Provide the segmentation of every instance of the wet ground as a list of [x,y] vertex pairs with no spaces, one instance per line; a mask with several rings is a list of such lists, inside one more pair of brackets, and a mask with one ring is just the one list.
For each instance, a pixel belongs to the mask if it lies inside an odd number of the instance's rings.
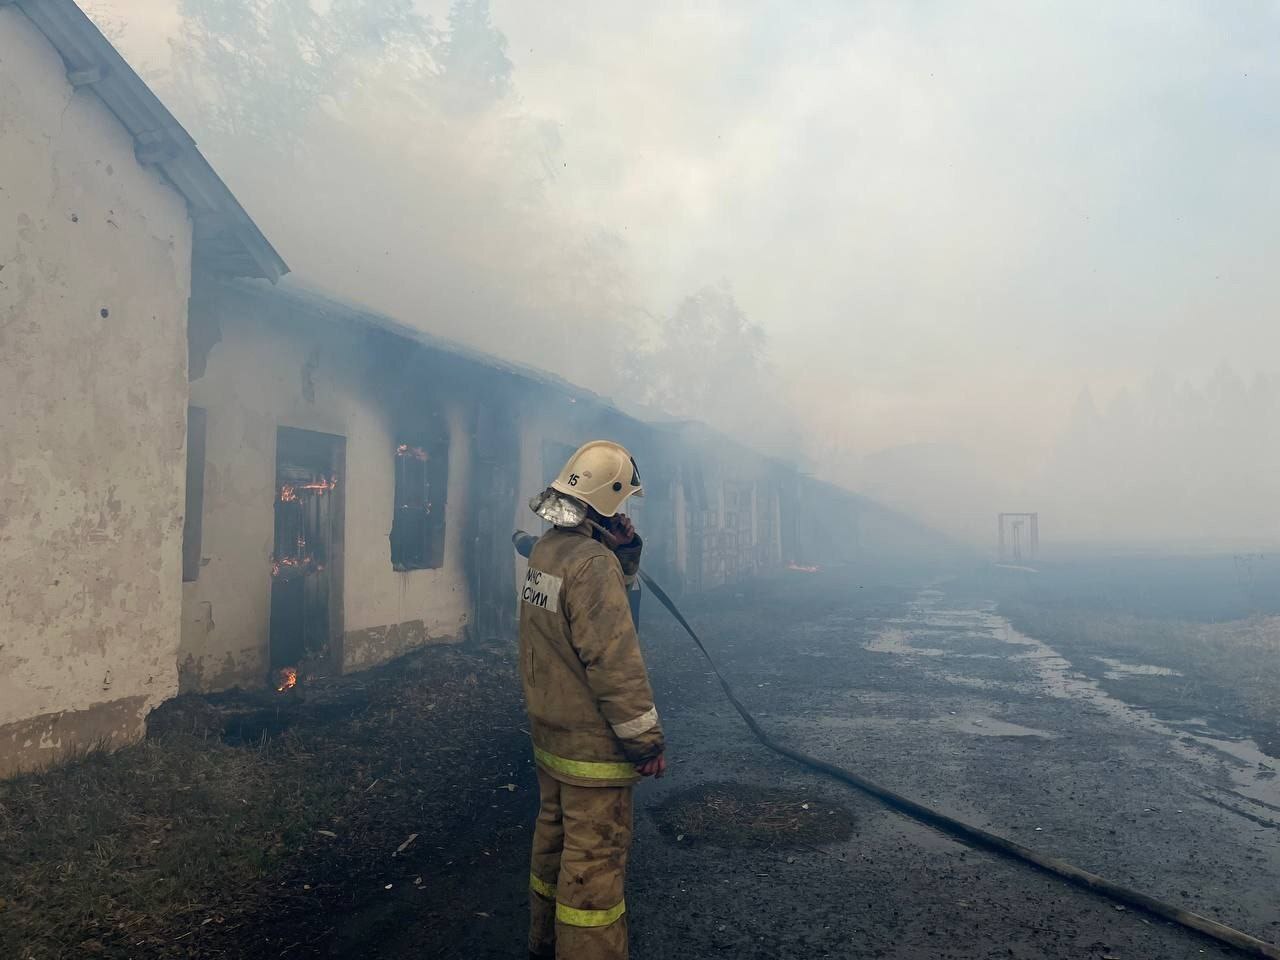
[[[690,612],[751,710],[785,740],[957,817],[1272,941],[1280,940],[1280,798],[1274,794],[1276,763],[1203,727],[1167,725],[1104,694],[1047,646],[1016,632],[986,604],[954,606],[939,589],[904,587],[847,571],[778,581],[692,604]],[[627,889],[636,957],[1160,958],[1232,956],[1209,942],[986,853],[968,848],[762,750],[751,739],[688,644],[655,605],[645,611],[644,638],[671,745],[672,775],[640,789],[634,862]],[[793,795],[835,799],[851,812],[855,826],[851,839],[805,848],[722,848],[684,843],[659,828],[663,801],[700,782],[780,785]],[[440,957],[518,956],[523,908],[522,849],[466,884],[484,893],[471,913],[428,937]],[[408,956],[409,937],[378,955]]]
[[[38,853],[51,867],[35,872],[0,855],[0,955],[54,960],[91,955],[116,958],[523,958],[527,902],[527,847],[536,793],[510,644],[483,647],[433,648],[379,671],[320,683],[260,705],[263,694],[179,699],[154,718],[156,741],[29,784],[0,806],[21,823],[67,822]],[[1168,681],[1168,670],[1125,651],[1085,677],[1048,644],[1014,630],[989,602],[931,572],[848,569],[784,577],[682,603],[746,704],[777,738],[949,814],[1274,942],[1280,940],[1280,763],[1201,716],[1161,719],[1120,699],[1108,671],[1135,683]],[[661,607],[645,601],[642,637],[670,744],[670,775],[640,787],[628,899],[634,958],[708,958],[1073,958],[1207,958],[1236,956],[1204,939],[958,842],[764,750],[749,735],[692,645]],[[93,787],[122,814],[96,822],[70,801],[65,816],[41,798],[65,781]],[[186,876],[154,852],[198,841],[216,884]],[[81,874],[108,908],[68,913],[67,887]],[[261,867],[224,871],[216,847],[241,856],[261,841]],[[759,835],[711,830],[704,802]],[[151,911],[130,892],[164,882],[176,887]],[[239,779],[192,780],[208,764]],[[180,764],[167,759],[179,731],[187,731]],[[812,822],[819,815],[839,819],[838,830]]]

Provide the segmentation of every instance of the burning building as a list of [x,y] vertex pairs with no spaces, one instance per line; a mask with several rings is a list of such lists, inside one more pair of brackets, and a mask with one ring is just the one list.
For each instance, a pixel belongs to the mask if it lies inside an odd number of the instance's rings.
[[349,672],[382,663],[426,643],[505,637],[514,629],[516,586],[523,562],[509,548],[513,528],[542,528],[525,503],[584,439],[605,435],[627,445],[644,465],[647,497],[635,505],[635,519],[649,537],[648,566],[676,591],[707,589],[774,569],[797,556],[792,471],[696,424],[653,425],[628,416],[602,398],[545,373],[498,360],[391,319],[292,284],[221,281],[201,287],[192,298],[190,388],[192,433],[182,635],[179,657],[183,690],[206,691],[254,684],[301,665],[301,676]]
[[695,424],[648,424],[564,380],[433,337],[431,316],[393,319],[280,280],[287,267],[175,120],[71,0],[20,0],[0,7],[0,144],[10,182],[0,194],[0,336],[5,355],[0,370],[0,774],[46,764],[81,744],[138,738],[150,710],[176,693],[242,687],[285,692],[313,677],[366,669],[428,644],[511,636],[523,563],[509,546],[512,529],[539,527],[526,504],[583,440],[604,436],[628,445],[643,467],[647,497],[634,508],[650,570],[675,592],[704,590],[787,566],[851,559],[890,542],[909,526],[886,512]]

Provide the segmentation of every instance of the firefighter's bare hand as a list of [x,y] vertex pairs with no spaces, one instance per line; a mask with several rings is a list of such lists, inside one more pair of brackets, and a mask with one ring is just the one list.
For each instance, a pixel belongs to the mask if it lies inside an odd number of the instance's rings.
[[625,514],[619,514],[612,518],[603,535],[604,544],[614,550],[631,544],[634,540],[636,535],[634,525],[631,519]]
[[651,758],[636,766],[636,772],[643,777],[653,777],[657,779],[661,778],[665,773],[666,769],[666,761],[664,753],[652,758]]

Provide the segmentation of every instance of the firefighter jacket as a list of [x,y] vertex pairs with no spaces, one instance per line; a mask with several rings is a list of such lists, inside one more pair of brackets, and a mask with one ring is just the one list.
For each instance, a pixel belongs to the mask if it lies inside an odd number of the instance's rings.
[[640,540],[614,553],[583,528],[556,528],[543,535],[532,548],[520,600],[520,667],[536,761],[541,768],[560,781],[578,785],[619,786],[638,780],[633,766],[664,751],[664,739],[628,602],[627,579],[635,577],[639,564]]

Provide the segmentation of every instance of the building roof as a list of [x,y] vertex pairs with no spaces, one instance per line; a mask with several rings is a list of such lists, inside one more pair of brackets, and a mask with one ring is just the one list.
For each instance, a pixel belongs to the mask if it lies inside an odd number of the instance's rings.
[[61,55],[72,87],[90,89],[133,136],[137,161],[158,171],[185,197],[193,224],[194,261],[220,275],[278,280],[289,268],[198,149],[189,134],[73,0],[0,0],[0,6],[11,2],[29,18]]
[[374,310],[357,305],[321,290],[305,281],[293,278],[275,288],[256,283],[240,282],[229,284],[229,288],[256,297],[265,297],[277,302],[288,303],[314,318],[336,324],[355,324],[378,329],[473,365],[504,373],[529,383],[559,392],[570,399],[606,407],[631,420],[637,419],[617,409],[613,401],[550,372],[528,365],[504,359],[475,348],[406,323]]
[[561,395],[569,400],[605,411],[625,422],[670,436],[684,436],[703,445],[714,444],[722,451],[732,450],[741,455],[792,468],[796,465],[775,455],[765,454],[715,428],[695,419],[673,417],[658,410],[637,405],[624,406],[617,399],[599,394],[544,369],[498,357],[479,349],[400,321],[383,313],[350,302],[295,277],[273,287],[254,282],[236,281],[226,286],[254,298],[268,298],[275,303],[286,303],[306,313],[308,317],[336,325],[353,324],[378,329],[466,363],[504,374]]

